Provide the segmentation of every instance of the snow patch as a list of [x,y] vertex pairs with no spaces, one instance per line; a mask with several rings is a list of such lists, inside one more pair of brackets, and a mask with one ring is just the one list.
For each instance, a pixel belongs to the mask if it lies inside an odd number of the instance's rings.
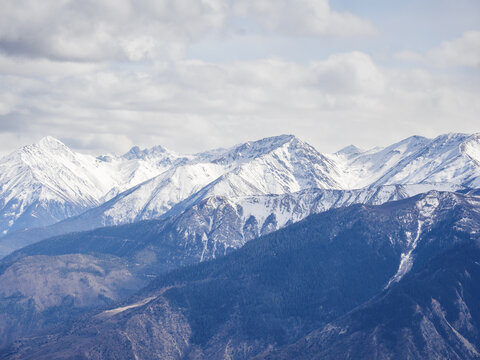
[[114,308],[116,309],[107,310],[99,314],[99,316],[111,317],[112,316],[130,309],[139,307],[145,305],[157,297],[153,296],[142,300],[132,304],[122,307]]
[[389,287],[392,283],[400,281],[404,275],[410,271],[413,265],[413,259],[412,254],[416,247],[421,234],[422,228],[424,221],[419,220],[417,226],[417,230],[415,238],[412,240],[410,232],[406,232],[407,239],[408,251],[401,254],[401,259],[399,267],[395,275],[390,279],[385,288],[385,289]]

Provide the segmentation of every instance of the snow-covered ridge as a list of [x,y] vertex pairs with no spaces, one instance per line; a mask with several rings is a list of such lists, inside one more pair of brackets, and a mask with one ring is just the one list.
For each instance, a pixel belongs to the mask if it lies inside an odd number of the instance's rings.
[[480,187],[480,134],[465,134],[451,133],[431,139],[417,136],[413,136],[385,148],[377,148],[363,152],[341,151],[328,156],[342,171],[341,179],[345,188],[360,188],[364,187],[394,184],[448,183],[460,187],[469,187],[473,188]]
[[35,144],[25,146],[0,159],[0,233],[3,235],[9,232],[26,228],[48,225],[80,213],[88,209],[102,204],[105,200],[142,182],[168,169],[177,157],[169,153],[143,158],[131,158],[124,156],[95,157],[74,152],[58,140],[51,137],[45,137]]
[[283,135],[237,145],[227,149],[217,149],[192,155],[181,155],[159,146],[148,149],[133,148],[122,156],[110,155],[96,157],[75,153],[55,138],[47,137],[32,145],[25,146],[0,160],[0,233],[4,234],[27,228],[49,225],[99,206],[96,212],[104,224],[120,224],[159,217],[182,204],[183,210],[209,197],[240,198],[258,196],[290,194],[310,189],[332,189],[343,190],[362,189],[387,185],[421,185],[431,188],[455,190],[467,187],[480,187],[480,135],[448,134],[432,139],[414,136],[387,147],[364,151],[354,146],[349,146],[334,154],[322,154],[308,144],[291,135]]
[[369,188],[354,190],[309,189],[294,193],[275,195],[262,195],[232,198],[220,196],[208,197],[187,208],[176,220],[176,231],[184,236],[185,244],[203,242],[203,249],[200,260],[210,259],[242,246],[248,241],[282,228],[305,218],[310,215],[320,213],[332,209],[357,204],[379,205],[384,203],[403,199],[427,192],[432,189],[432,185],[386,185],[376,188]]

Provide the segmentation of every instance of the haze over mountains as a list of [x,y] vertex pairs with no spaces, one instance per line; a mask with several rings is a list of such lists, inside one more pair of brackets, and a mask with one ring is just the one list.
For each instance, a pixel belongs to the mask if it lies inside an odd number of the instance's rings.
[[[358,328],[367,343],[374,335],[349,312],[361,305],[373,312],[392,297],[388,295],[445,252],[462,253],[456,246],[474,246],[480,230],[480,134],[449,134],[430,139],[414,136],[387,147],[361,150],[351,145],[333,154],[322,154],[293,135],[283,135],[191,155],[179,155],[160,146],[145,150],[135,147],[122,156],[108,155],[96,157],[75,153],[51,136],[18,150],[0,160],[0,256],[5,256],[0,262],[0,347],[7,346],[1,356],[16,358],[52,358],[72,357],[72,348],[86,358],[155,358],[164,353],[164,358],[269,358],[336,357],[343,347],[358,351],[357,333],[331,332],[329,327],[348,329],[346,323]],[[431,358],[453,352],[473,359],[480,345],[476,340],[476,320],[462,322],[470,331],[461,343],[449,339],[463,329],[450,320],[442,322]],[[434,333],[431,329],[415,337],[410,353],[417,358],[430,352],[417,342]],[[392,359],[396,352],[386,338],[381,345]],[[18,339],[44,333],[49,336],[8,345]],[[419,323],[406,312],[412,335]],[[469,319],[475,319],[472,300],[462,300],[471,312]],[[433,309],[424,301],[416,301],[425,314]],[[377,325],[381,327],[391,319],[386,314]],[[308,351],[303,348],[311,339],[316,339]]]

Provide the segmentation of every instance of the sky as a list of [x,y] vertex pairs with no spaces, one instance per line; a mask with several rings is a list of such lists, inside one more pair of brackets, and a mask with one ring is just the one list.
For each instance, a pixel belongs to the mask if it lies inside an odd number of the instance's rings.
[[49,135],[56,137],[74,150],[90,154],[123,153],[134,145],[145,147],[160,145],[181,153],[190,153],[280,134],[293,134],[324,152],[333,152],[349,144],[365,148],[384,146],[412,135],[432,137],[449,132],[480,133],[480,1],[475,0],[179,0],[0,0],[0,155]]

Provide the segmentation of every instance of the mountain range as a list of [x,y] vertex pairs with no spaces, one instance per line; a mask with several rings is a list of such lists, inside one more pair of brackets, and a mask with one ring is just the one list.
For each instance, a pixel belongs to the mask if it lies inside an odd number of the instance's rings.
[[[451,354],[458,354],[453,358],[476,359],[478,346],[478,288],[475,284],[478,274],[480,219],[480,197],[436,191],[406,199],[375,206],[359,204],[324,212],[250,242],[239,250],[215,260],[181,268],[158,277],[127,300],[97,310],[51,329],[48,334],[25,339],[6,349],[3,354],[6,358],[47,359],[78,357],[92,359],[131,359],[135,358],[208,359],[286,358],[290,359],[329,358],[370,359],[373,349],[385,355],[372,358],[424,358],[439,358]],[[27,248],[22,256],[38,253],[59,254],[58,238],[41,242],[36,249]],[[120,250],[118,246],[96,250],[128,257],[132,249]],[[407,356],[398,356],[403,339],[409,344]],[[82,246],[98,246],[99,241],[89,241],[86,235]],[[404,267],[404,257],[409,257],[409,267]]]
[[411,137],[385,148],[361,151],[354,147],[348,147],[334,154],[321,154],[312,147],[290,134],[242,144],[228,149],[218,149],[194,155],[181,156],[159,146],[145,150],[135,147],[122,156],[100,156],[96,158],[75,153],[60,142],[50,137],[44,138],[37,144],[25,147],[0,160],[0,218],[3,237],[0,241],[0,256],[33,242],[59,234],[170,216],[191,207],[208,198],[224,197],[238,204],[249,202],[247,198],[297,193],[309,189],[351,190],[379,188],[385,185],[406,185],[406,196],[429,190],[456,190],[480,187],[480,135],[451,134],[440,136],[432,140],[417,136]]
[[[123,155],[88,156],[74,152],[51,136],[18,150],[0,160],[0,272],[0,358],[61,358],[79,356],[88,359],[119,358],[223,359],[266,358],[369,358],[366,349],[380,349],[376,358],[476,358],[480,345],[477,334],[474,279],[463,277],[457,283],[437,274],[443,271],[459,274],[474,267],[480,220],[480,134],[446,134],[433,139],[414,136],[387,147],[361,150],[352,145],[332,154],[322,154],[293,135],[283,135],[191,155],[179,155],[160,146],[145,150],[135,147]],[[416,291],[425,277],[433,284],[448,283],[445,293],[459,292],[458,298],[437,296],[438,286],[425,287],[431,301]],[[405,320],[399,328],[387,325],[394,320],[396,306],[405,306]],[[397,357],[399,343],[409,344],[408,357]],[[471,255],[463,268],[458,259],[470,250]],[[458,266],[441,262],[448,257]],[[468,286],[468,300],[460,291]],[[377,311],[380,316],[365,320]]]

